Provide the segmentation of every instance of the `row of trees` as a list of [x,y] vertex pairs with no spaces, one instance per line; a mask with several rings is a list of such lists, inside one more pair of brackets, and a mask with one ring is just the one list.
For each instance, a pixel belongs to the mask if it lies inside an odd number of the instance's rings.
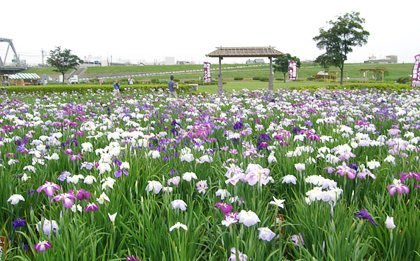
[[[337,66],[341,71],[341,75],[340,84],[343,85],[344,63],[347,59],[347,55],[353,51],[353,47],[357,46],[361,46],[367,43],[367,40],[370,33],[365,30],[362,25],[365,21],[365,19],[360,17],[360,12],[352,12],[338,17],[336,21],[331,20],[327,23],[331,25],[330,29],[319,28],[319,35],[314,37],[313,40],[317,42],[316,46],[320,49],[325,49],[325,53],[317,57],[315,61],[318,63],[327,71],[330,66]],[[297,61],[297,67],[300,68],[300,59],[295,56],[287,55],[276,59],[274,62],[274,71],[282,72],[285,80],[285,76],[288,71],[288,67],[289,61]]]
[[[368,36],[371,35],[365,29],[364,31],[362,24],[365,23],[365,19],[361,18],[359,12],[352,12],[338,17],[336,21],[331,20],[327,23],[331,25],[330,29],[319,28],[319,35],[314,37],[313,40],[317,42],[317,47],[320,49],[325,49],[325,53],[317,57],[315,61],[321,65],[326,70],[328,70],[329,66],[337,66],[341,71],[341,75],[340,84],[343,85],[343,79],[344,63],[347,59],[347,55],[353,51],[353,47],[357,46],[361,46],[367,43]],[[72,69],[76,69],[83,61],[76,56],[71,54],[71,50],[67,49],[61,50],[61,47],[57,47],[55,50],[50,51],[50,56],[47,60],[48,65],[49,64],[56,69],[53,70],[62,73],[64,82],[64,76],[66,72]],[[278,58],[274,61],[274,71],[282,72],[284,77],[284,81],[286,81],[286,74],[288,71],[289,61],[297,61],[297,68],[300,68],[301,63],[300,59],[287,53],[286,56]]]

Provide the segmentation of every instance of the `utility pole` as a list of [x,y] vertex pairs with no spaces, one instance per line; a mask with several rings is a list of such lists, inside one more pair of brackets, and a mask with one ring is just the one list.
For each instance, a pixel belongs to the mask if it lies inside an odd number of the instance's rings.
[[110,66],[112,66],[112,54],[111,57],[111,61]]
[[43,49],[41,50],[42,54],[42,66],[44,66],[44,53]]

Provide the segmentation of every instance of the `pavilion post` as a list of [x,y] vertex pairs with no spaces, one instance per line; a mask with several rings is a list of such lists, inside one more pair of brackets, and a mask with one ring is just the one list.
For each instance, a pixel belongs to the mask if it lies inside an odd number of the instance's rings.
[[384,71],[382,71],[382,84],[384,81]]
[[272,64],[272,57],[269,57],[270,63],[270,67],[269,82],[269,90],[271,90],[272,92],[273,88],[273,79]]
[[219,67],[218,82],[218,92],[220,93],[222,91],[223,87],[222,75],[221,68],[221,61],[223,58],[219,56]]

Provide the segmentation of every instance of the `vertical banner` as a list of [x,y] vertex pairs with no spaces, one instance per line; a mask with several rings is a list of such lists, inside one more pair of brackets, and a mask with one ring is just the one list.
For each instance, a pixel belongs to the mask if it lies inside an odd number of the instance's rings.
[[415,61],[412,72],[411,87],[420,87],[420,54],[415,56]]
[[203,82],[206,83],[210,83],[211,81],[211,73],[210,71],[211,67],[211,63],[205,62],[204,61],[203,77]]
[[292,81],[296,80],[297,76],[297,62],[289,62],[289,80],[293,80]]

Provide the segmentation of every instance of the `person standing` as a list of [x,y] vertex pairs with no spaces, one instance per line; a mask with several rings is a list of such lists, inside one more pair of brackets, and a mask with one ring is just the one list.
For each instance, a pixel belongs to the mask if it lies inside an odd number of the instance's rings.
[[101,78],[99,81],[100,86],[101,85],[103,84],[103,80]]
[[175,76],[170,76],[170,81],[168,81],[169,94],[169,97],[173,96],[173,98],[177,99],[177,94],[174,88],[174,86],[176,86],[175,82],[173,81],[174,77]]
[[128,78],[128,83],[129,85],[133,85],[134,79],[133,81],[132,76],[130,76],[129,80]]
[[118,80],[117,79],[113,85],[114,89],[113,92],[116,96],[119,92],[120,84]]

